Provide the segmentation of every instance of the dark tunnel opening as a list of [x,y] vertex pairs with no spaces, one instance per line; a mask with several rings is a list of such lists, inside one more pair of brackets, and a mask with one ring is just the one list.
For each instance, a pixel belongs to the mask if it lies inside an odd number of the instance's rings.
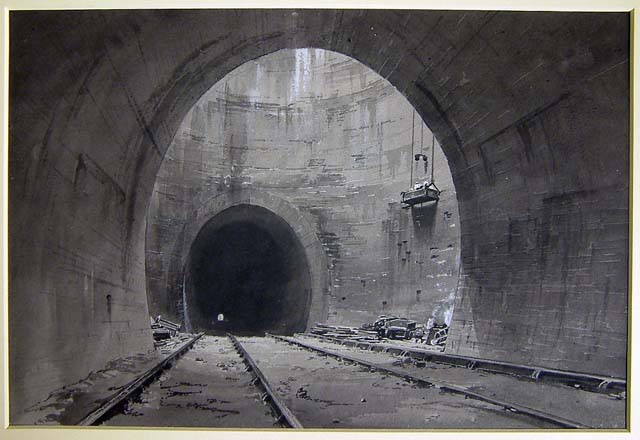
[[261,335],[265,332],[288,334],[305,330],[309,311],[310,299],[310,273],[303,247],[289,225],[281,218],[265,208],[249,205],[240,205],[228,209],[215,216],[201,229],[192,245],[185,275],[186,310],[185,317],[193,331],[203,331],[210,334],[223,334],[228,332],[239,335]]

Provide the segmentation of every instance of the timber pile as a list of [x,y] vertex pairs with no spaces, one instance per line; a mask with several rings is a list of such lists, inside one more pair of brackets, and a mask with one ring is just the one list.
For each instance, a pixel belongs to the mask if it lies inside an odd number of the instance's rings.
[[310,329],[310,333],[320,335],[341,339],[367,340],[376,338],[376,332],[363,330],[353,327],[333,325],[322,323],[316,323],[316,325]]

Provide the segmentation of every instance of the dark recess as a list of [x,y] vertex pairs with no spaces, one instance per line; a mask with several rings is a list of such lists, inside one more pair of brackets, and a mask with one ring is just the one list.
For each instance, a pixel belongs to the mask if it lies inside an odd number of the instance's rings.
[[[240,205],[228,209],[217,215],[202,228],[192,246],[186,274],[187,314],[193,330],[216,334],[232,333],[240,335],[261,335],[265,332],[288,334],[305,330],[309,307],[310,279],[308,264],[301,245],[290,226],[282,219],[266,209],[250,205]],[[218,320],[218,314],[223,314],[224,320]]]

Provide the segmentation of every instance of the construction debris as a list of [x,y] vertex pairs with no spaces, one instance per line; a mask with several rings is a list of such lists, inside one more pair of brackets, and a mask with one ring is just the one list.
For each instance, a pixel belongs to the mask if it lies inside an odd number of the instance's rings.
[[164,319],[159,315],[155,319],[151,317],[151,326],[153,337],[156,341],[170,338],[175,337],[180,329],[181,325]]
[[317,323],[308,331],[312,334],[330,337],[337,339],[347,339],[366,342],[367,341],[379,341],[384,339],[403,340],[413,340],[414,343],[423,344],[437,348],[441,351],[445,346],[448,334],[449,327],[444,323],[440,325],[430,322],[425,325],[412,320],[396,316],[389,316],[381,315],[375,322],[363,324],[360,328],[356,327],[334,325],[323,323]]
[[445,323],[441,325],[434,325],[429,331],[426,342],[430,345],[435,346],[439,346],[444,347],[448,336],[448,332],[449,328]]
[[311,328],[310,333],[327,336],[343,339],[350,338],[359,334],[358,328],[353,327],[341,326],[337,326],[320,323],[316,323],[315,327]]
[[302,387],[301,387],[297,390],[296,395],[296,397],[305,399],[308,398],[308,392]]

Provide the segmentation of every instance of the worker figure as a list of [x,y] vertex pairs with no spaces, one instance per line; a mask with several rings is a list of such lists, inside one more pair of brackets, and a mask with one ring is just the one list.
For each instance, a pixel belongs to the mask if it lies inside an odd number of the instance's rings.
[[385,332],[384,327],[381,326],[377,328],[377,334],[378,340],[382,340],[384,336]]
[[375,328],[377,334],[378,340],[381,340],[384,336],[385,331],[384,328],[384,321],[385,315],[380,315],[376,321],[374,323],[374,330]]
[[425,339],[424,340],[425,343],[429,343],[430,338],[431,336],[432,330],[435,324],[435,320],[432,316],[427,322],[424,332]]
[[425,333],[423,328],[421,327],[419,327],[416,331],[414,335],[415,341],[416,342],[422,343],[423,342],[423,338]]

